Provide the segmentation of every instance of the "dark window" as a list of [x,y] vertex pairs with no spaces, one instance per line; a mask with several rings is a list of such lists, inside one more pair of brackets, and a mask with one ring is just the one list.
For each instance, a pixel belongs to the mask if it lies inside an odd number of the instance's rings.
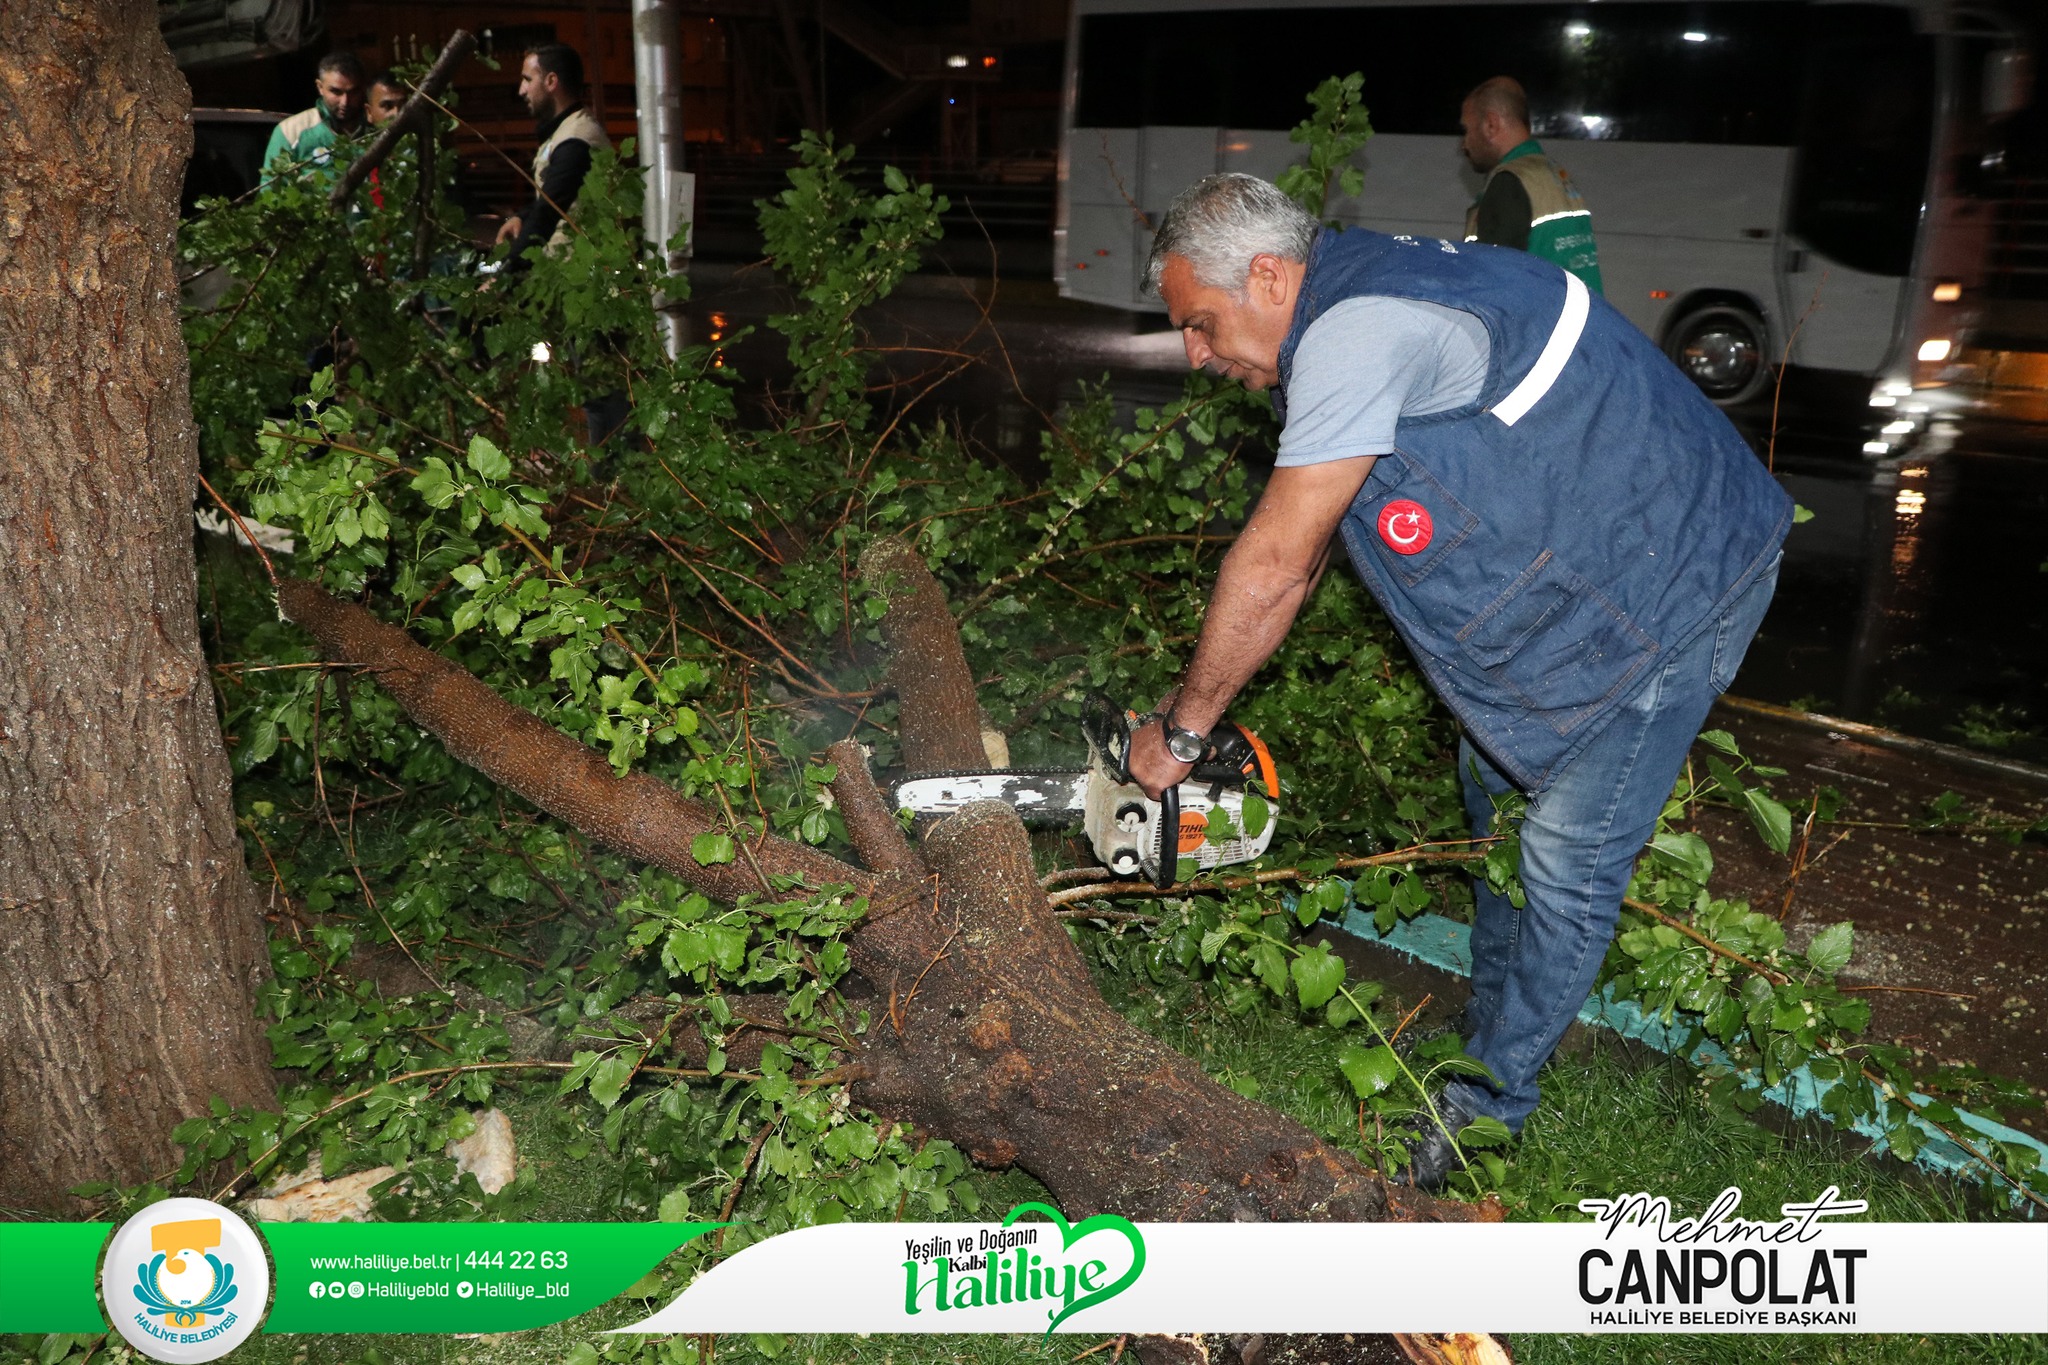
[[1791,227],[1816,253],[1854,269],[1888,276],[1909,273],[1927,175],[1933,119],[1933,40],[1914,33],[1906,11],[1879,5],[1840,5],[1817,8],[1814,54],[1807,79],[1792,197]]
[[1376,131],[1394,133],[1455,134],[1463,95],[1485,78],[1511,74],[1530,91],[1533,130],[1541,137],[1790,145],[1794,141],[1806,34],[1814,8],[1794,0],[1708,0],[1691,4],[1612,3],[1274,9],[1083,16],[1076,123],[1085,127],[1184,125],[1256,129],[1290,129],[1306,115],[1305,94],[1328,75],[1363,71],[1365,99]]

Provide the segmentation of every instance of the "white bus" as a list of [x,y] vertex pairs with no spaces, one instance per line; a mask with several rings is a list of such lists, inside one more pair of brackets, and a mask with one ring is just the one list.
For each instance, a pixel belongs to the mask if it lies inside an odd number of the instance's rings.
[[1921,412],[1949,378],[1978,303],[1996,217],[2000,124],[2028,102],[2029,41],[1990,0],[1850,0],[1353,0],[1319,5],[1228,0],[1077,0],[1069,43],[1054,268],[1063,295],[1138,311],[1162,307],[1140,290],[1153,225],[1176,193],[1202,174],[1238,169],[1270,178],[1301,154],[1286,132],[1308,114],[1304,95],[1325,77],[1360,70],[1375,135],[1359,155],[1364,189],[1327,206],[1335,220],[1388,232],[1459,238],[1481,180],[1460,157],[1457,118],[1463,95],[1488,76],[1513,75],[1529,90],[1533,130],[1590,204],[1607,296],[1719,403],[1741,403],[1763,390],[1778,359],[1870,378],[1873,404]]

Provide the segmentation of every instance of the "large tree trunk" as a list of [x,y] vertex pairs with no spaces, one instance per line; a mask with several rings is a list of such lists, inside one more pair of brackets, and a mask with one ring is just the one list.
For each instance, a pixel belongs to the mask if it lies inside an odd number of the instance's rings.
[[176,1165],[171,1127],[218,1095],[235,1104],[275,1103],[267,1047],[253,997],[268,968],[261,917],[235,825],[225,753],[198,638],[191,502],[198,468],[173,252],[181,174],[191,141],[188,91],[159,34],[153,0],[5,0],[0,14],[0,312],[0,708],[0,1204],[60,1210],[68,1187],[85,1179],[147,1179]]

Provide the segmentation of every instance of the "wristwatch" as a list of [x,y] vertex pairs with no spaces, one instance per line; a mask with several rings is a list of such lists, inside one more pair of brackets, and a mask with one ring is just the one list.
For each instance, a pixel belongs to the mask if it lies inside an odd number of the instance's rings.
[[1178,762],[1193,764],[1202,757],[1208,746],[1208,736],[1177,726],[1173,712],[1169,711],[1162,719],[1166,748],[1171,756]]

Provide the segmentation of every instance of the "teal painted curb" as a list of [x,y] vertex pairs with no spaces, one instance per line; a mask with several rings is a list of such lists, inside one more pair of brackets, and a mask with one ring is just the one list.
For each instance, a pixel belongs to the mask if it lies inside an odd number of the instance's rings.
[[[1469,978],[1472,965],[1468,926],[1429,911],[1380,934],[1372,917],[1348,900],[1343,919],[1322,921],[1360,940],[1388,948],[1433,967]],[[1691,1027],[1676,1021],[1668,1025],[1654,1015],[1646,1015],[1635,1000],[1614,998],[1610,987],[1603,987],[1579,1012],[1580,1023],[1606,1029],[1672,1055],[1682,1055]],[[1933,1127],[1916,1118],[1911,1120],[1926,1138],[1913,1160],[1927,1170],[1984,1180],[1986,1173],[1978,1160]],[[1835,1081],[1821,1082],[1802,1066],[1775,1086],[1761,1088],[1764,1096],[1801,1118],[1812,1117],[1834,1122],[1819,1106],[1822,1098]],[[1957,1111],[1960,1122],[1988,1140],[2033,1148],[2048,1168],[2048,1146],[2032,1136],[1967,1111]],[[1695,1067],[1731,1061],[1726,1052],[1711,1039],[1703,1039],[1685,1058]],[[1868,1120],[1858,1120],[1853,1128],[1881,1151],[1887,1146],[1880,1127]],[[1916,1093],[1911,1098],[1918,1103],[1933,1098]],[[1285,897],[1291,909],[1294,896]]]

